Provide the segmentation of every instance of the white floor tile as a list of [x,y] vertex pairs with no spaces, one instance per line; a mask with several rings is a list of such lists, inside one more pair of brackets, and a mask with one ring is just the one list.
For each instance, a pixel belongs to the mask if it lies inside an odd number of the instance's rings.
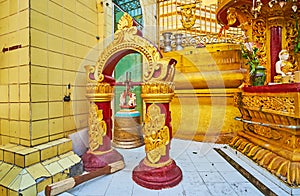
[[250,195],[255,196],[261,196],[259,195],[263,196],[265,194],[262,194],[259,190],[258,191],[254,185],[248,182],[240,182],[238,183],[232,183],[231,186],[236,193],[240,196],[246,196]]
[[212,172],[208,171],[209,172],[199,172],[200,175],[204,182],[205,183],[217,183],[221,182],[224,183],[226,182],[224,178],[219,174],[221,173],[214,171],[216,172]]
[[[228,195],[233,196],[237,195],[246,196],[258,196],[263,194],[243,176],[237,171],[222,157],[213,148],[220,148],[225,149],[223,144],[205,143],[185,140],[173,139],[171,145],[170,157],[175,160],[176,164],[181,168],[183,175],[182,181],[176,186],[171,188],[159,190],[151,190],[136,184],[132,179],[132,169],[136,166],[144,159],[146,155],[144,150],[144,146],[132,149],[116,149],[124,156],[125,165],[124,169],[115,173],[97,178],[80,185],[65,193],[65,195],[84,196],[167,196],[171,195],[178,196],[224,196]],[[237,156],[232,158],[248,170],[251,174],[260,179],[279,195],[285,196],[288,194],[269,180],[264,181],[265,178],[253,168],[249,166]],[[40,192],[38,196],[44,196]]]
[[238,194],[236,194],[234,190],[233,190],[229,184],[225,183],[206,183],[207,186],[209,190],[212,194],[214,196],[238,196]]

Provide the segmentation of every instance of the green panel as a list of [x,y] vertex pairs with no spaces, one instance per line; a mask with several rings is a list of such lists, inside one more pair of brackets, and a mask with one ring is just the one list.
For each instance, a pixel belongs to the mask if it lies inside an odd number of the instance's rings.
[[[142,80],[142,55],[138,53],[133,53],[135,54],[130,54],[122,58],[118,63],[114,71],[114,78],[115,78],[117,82],[124,82],[126,79],[126,72],[131,72],[131,81],[134,82],[141,82]],[[132,92],[136,94],[137,100],[136,98],[136,103],[137,105],[136,110],[140,112],[140,113],[142,117],[142,107],[141,90],[141,86],[135,86],[130,89],[131,91]],[[119,101],[121,93],[125,90],[125,86],[115,86],[115,92],[114,109],[114,113],[118,112],[120,109],[120,101]]]

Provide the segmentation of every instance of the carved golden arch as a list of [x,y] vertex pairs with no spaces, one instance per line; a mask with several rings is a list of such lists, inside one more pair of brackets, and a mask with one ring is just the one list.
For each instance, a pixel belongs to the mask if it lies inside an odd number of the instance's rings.
[[108,45],[105,49],[101,54],[96,64],[95,69],[95,79],[99,81],[98,79],[102,74],[105,75],[111,76],[114,69],[119,60],[128,54],[132,53],[137,52],[143,55],[147,61],[148,65],[147,70],[144,70],[143,79],[146,82],[150,80],[153,77],[154,71],[160,69],[159,64],[165,64],[169,62],[162,62],[161,58],[162,56],[160,52],[157,47],[150,42],[150,41],[139,35],[138,29],[134,26],[127,29],[124,29],[115,33],[115,37],[112,43]]

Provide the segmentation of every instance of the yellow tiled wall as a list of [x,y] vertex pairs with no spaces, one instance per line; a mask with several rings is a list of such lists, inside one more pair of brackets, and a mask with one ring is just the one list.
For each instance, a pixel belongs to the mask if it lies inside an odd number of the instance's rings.
[[[0,56],[0,144],[9,143],[7,142],[19,143],[21,137],[25,137],[29,135],[30,119],[29,115],[30,113],[29,106],[30,102],[29,95],[29,86],[30,82],[29,77],[29,32],[29,16],[28,1],[8,0],[2,0],[0,3],[0,45],[1,49]],[[14,46],[21,46],[15,49],[11,48]]]
[[[33,146],[63,137],[76,130],[87,126],[87,108],[88,104],[85,98],[85,71],[83,66],[89,64],[95,64],[99,54],[96,36],[99,34],[98,19],[98,14],[96,6],[96,0],[33,0],[29,2],[24,0],[0,0],[0,44],[2,48],[21,44],[21,48],[0,54],[0,144],[4,144],[9,142],[29,146]],[[69,91],[71,95],[71,102],[64,102],[63,98]],[[68,83],[72,89],[67,90]]]

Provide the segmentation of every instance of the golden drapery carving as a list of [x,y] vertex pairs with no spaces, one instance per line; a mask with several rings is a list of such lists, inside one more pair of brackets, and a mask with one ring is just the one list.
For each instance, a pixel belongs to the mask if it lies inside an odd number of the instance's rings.
[[165,114],[161,114],[161,110],[160,107],[155,104],[151,104],[148,108],[147,111],[144,128],[143,130],[145,135],[144,137],[145,147],[145,152],[146,150],[148,160],[152,163],[155,163],[159,161],[161,157],[162,156],[166,155],[166,145],[168,145],[170,141],[170,138],[169,129],[165,124]]
[[102,110],[98,110],[98,106],[94,103],[92,103],[90,104],[90,108],[89,115],[90,113],[89,119],[89,123],[88,121],[89,127],[89,146],[91,151],[93,151],[97,150],[98,147],[103,144],[103,138],[106,134],[107,128],[107,126],[104,120],[103,119],[103,112]]

